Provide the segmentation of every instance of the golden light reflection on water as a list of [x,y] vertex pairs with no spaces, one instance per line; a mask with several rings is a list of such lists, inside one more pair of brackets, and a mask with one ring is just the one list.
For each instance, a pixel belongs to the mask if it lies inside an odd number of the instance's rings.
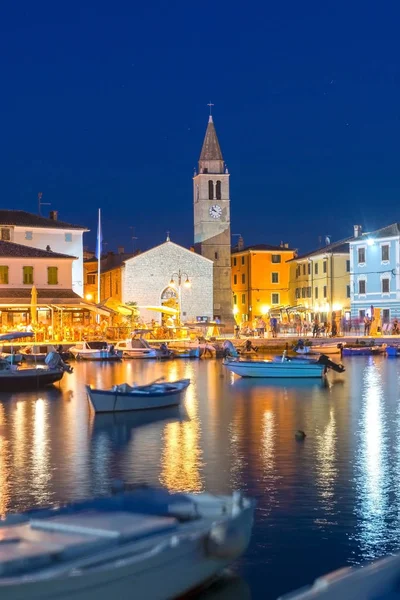
[[317,479],[316,481],[318,492],[322,500],[324,510],[328,512],[333,512],[336,503],[334,496],[334,487],[338,471],[336,466],[337,438],[335,413],[332,407],[329,413],[329,421],[323,430],[317,434],[316,451],[316,460],[317,458],[316,473]]
[[49,485],[51,478],[48,421],[48,417],[46,403],[43,398],[38,398],[34,405],[33,428],[32,455],[32,491],[35,498],[38,502],[44,504],[48,501],[50,496]]
[[[200,492],[203,488],[202,478],[200,473],[203,465],[202,454],[200,446],[200,421],[198,412],[198,399],[195,387],[191,385],[186,389],[185,406],[189,419],[182,422],[168,423],[164,428],[162,436],[163,445],[161,457],[161,464],[160,483],[174,491],[183,491]],[[178,375],[178,366],[172,362],[168,372],[169,379],[176,379]],[[190,372],[189,366],[184,375]]]
[[0,518],[4,517],[8,509],[10,502],[9,464],[10,459],[9,446],[9,441],[6,439],[5,434],[6,419],[4,406],[0,404]]

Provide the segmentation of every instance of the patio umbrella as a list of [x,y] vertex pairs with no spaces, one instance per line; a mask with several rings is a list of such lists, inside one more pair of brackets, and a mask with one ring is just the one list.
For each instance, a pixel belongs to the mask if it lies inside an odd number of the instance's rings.
[[33,285],[31,291],[31,323],[36,323],[37,319],[37,290],[35,286],[36,285]]

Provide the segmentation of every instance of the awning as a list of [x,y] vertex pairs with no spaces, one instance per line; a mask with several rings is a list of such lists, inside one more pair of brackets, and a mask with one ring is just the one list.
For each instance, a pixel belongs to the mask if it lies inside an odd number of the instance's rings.
[[106,308],[110,308],[114,311],[124,316],[132,316],[133,313],[136,312],[136,307],[130,307],[122,303],[118,302],[119,301],[112,298],[108,298],[104,303],[103,306]]

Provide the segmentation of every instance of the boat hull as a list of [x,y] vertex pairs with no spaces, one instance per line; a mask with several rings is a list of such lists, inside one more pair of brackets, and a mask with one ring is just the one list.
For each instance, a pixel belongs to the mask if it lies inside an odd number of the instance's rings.
[[97,361],[110,361],[108,362],[118,361],[122,359],[122,352],[117,352],[113,354],[105,350],[103,351],[84,351],[73,353],[76,360]]
[[225,366],[233,373],[242,377],[265,378],[320,378],[324,375],[325,369],[324,365],[315,363],[311,361],[294,360],[285,362],[265,361],[226,361]]
[[387,355],[393,357],[400,356],[400,348],[396,346],[388,346],[387,345],[386,350]]
[[123,350],[122,355],[123,358],[130,359],[152,359],[157,358],[157,352],[155,349],[149,350],[136,350],[126,349],[128,350]]
[[86,386],[87,394],[90,405],[96,413],[103,413],[133,411],[151,410],[180,405],[183,395],[191,380],[185,380],[172,391],[158,393],[154,392],[149,394],[141,392],[133,393],[123,393],[118,391],[93,389],[89,386]]
[[170,535],[168,541],[161,535],[152,545],[147,547],[147,552],[138,553],[135,545],[128,545],[122,558],[105,564],[99,563],[96,567],[69,572],[53,578],[29,578],[17,584],[5,583],[0,585],[1,596],[10,600],[108,600],[113,597],[153,600],[163,600],[176,598],[196,589],[211,580],[227,567],[245,551],[249,542],[253,523],[254,505],[243,510],[229,521],[229,528],[240,533],[241,542],[229,557],[219,557],[208,550],[208,542],[213,523],[202,530],[186,536],[178,529],[173,542]]
[[0,392],[18,391],[27,390],[32,390],[51,385],[61,380],[63,376],[63,371],[54,369],[21,369],[17,374],[12,371],[8,371],[0,372]]
[[384,349],[379,348],[367,347],[354,348],[350,347],[344,347],[342,351],[342,356],[364,356],[375,355],[380,354],[384,352]]

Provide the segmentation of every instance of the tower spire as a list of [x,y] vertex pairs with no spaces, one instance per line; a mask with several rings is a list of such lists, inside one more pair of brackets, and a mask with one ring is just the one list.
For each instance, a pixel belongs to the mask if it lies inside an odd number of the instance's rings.
[[224,173],[224,162],[223,157],[216,132],[211,111],[213,105],[211,102],[207,105],[210,106],[210,113],[207,127],[199,161],[199,173]]

